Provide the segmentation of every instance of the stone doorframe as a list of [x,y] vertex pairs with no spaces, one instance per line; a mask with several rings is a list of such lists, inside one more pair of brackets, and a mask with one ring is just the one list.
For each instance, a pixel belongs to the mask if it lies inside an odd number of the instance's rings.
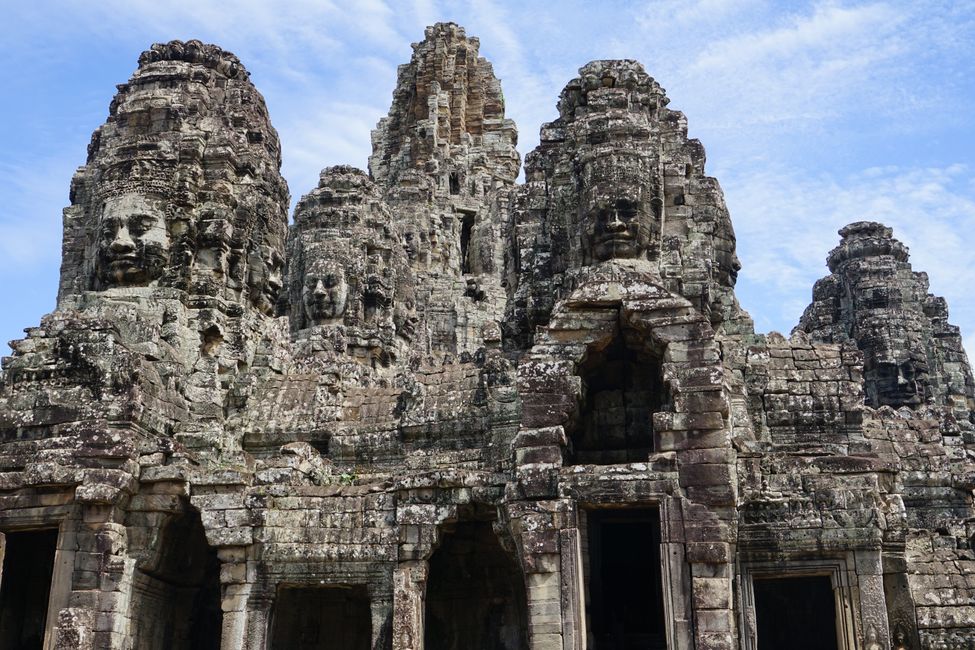
[[800,577],[829,576],[833,591],[836,617],[837,647],[841,650],[857,650],[860,646],[858,642],[859,587],[852,553],[840,557],[803,560],[742,562],[738,571],[740,596],[739,623],[741,631],[741,650],[758,650],[754,587],[754,578],[759,577],[796,578]]
[[[738,633],[732,604],[737,511],[736,455],[731,440],[726,379],[719,345],[709,320],[687,299],[667,290],[653,268],[639,260],[617,260],[587,269],[587,277],[553,309],[550,322],[538,330],[533,347],[519,362],[518,381],[522,404],[522,424],[512,447],[515,482],[511,490],[527,503],[555,503],[563,498],[560,476],[568,444],[568,435],[577,421],[583,390],[580,368],[590,353],[605,349],[617,336],[662,358],[662,377],[669,400],[653,417],[654,449],[647,462],[663,454],[672,454],[677,489],[669,508],[662,508],[662,556],[669,560],[663,568],[671,589],[688,578],[684,592],[691,594],[690,607],[679,597],[665,613],[674,623],[668,630],[670,648],[732,648]],[[579,630],[546,628],[551,647],[582,650]],[[577,597],[578,587],[564,590],[565,598]],[[544,571],[535,576],[550,578],[553,572]]]
[[[694,648],[691,568],[687,560],[684,543],[670,540],[680,539],[684,529],[674,530],[681,518],[670,511],[681,506],[674,498],[665,496],[657,500],[627,503],[625,508],[654,509],[658,511],[661,539],[659,548],[664,629],[667,647],[672,650],[690,650]],[[581,619],[579,639],[575,646],[565,645],[585,650],[588,646],[587,631],[589,620],[587,608],[589,571],[587,553],[583,548],[583,540],[588,544],[587,520],[590,513],[616,509],[605,507],[583,507],[575,504],[579,512],[576,545],[566,548],[566,553],[575,553],[577,557],[563,558],[563,578],[569,587],[579,591],[577,611],[573,613]],[[578,567],[575,574],[568,574],[565,565]],[[564,601],[572,603],[564,594]]]
[[[502,504],[473,497],[473,488],[494,488],[492,481],[478,485],[479,479],[492,477],[489,473],[470,472],[466,481],[462,472],[450,480],[427,482],[421,479],[409,488],[404,488],[397,501],[396,520],[400,536],[393,579],[391,641],[391,650],[422,650],[424,642],[426,607],[426,592],[430,569],[430,560],[442,541],[445,527],[465,520],[461,512],[463,507],[477,505],[495,510],[494,531],[503,549],[512,554],[526,581],[526,599],[530,601],[527,580],[517,549],[519,542],[516,538],[507,539],[503,532],[511,535],[510,527],[506,522],[509,515]],[[408,489],[416,489],[426,497],[436,492],[447,497],[435,502],[423,497],[417,501],[409,496]]]
[[61,610],[69,606],[77,545],[76,534],[78,519],[75,509],[69,505],[52,506],[9,510],[3,513],[3,520],[0,524],[0,581],[2,581],[2,568],[5,554],[6,540],[6,533],[28,532],[42,530],[58,530],[53,572],[49,593],[42,650],[54,650],[59,616]]

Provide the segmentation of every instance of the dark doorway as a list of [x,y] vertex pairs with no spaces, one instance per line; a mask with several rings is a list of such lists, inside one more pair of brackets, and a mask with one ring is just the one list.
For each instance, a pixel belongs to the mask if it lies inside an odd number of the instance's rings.
[[348,586],[341,585],[324,587],[302,587],[284,588],[279,591],[274,609],[271,650],[369,650],[371,646],[371,621],[370,604],[367,588],[363,585]]
[[58,537],[58,529],[6,533],[6,541],[0,590],[0,650],[40,650],[43,645],[48,606]]
[[133,610],[134,646],[143,650],[219,650],[222,621],[220,573],[220,563],[215,550],[208,546],[199,513],[194,510],[174,516],[163,528],[157,551],[152,559],[139,568],[134,579]]
[[474,223],[475,215],[464,211],[462,221],[460,245],[461,251],[462,273],[467,274],[471,273],[471,260],[470,245]]
[[662,408],[666,394],[663,386],[661,361],[645,351],[627,347],[623,336],[617,336],[615,341],[601,351],[591,354],[579,369],[584,383],[585,398],[577,427],[572,439],[571,464],[610,464],[645,461],[653,450],[652,414]]
[[524,581],[519,567],[497,540],[489,521],[458,523],[453,532],[445,533],[443,542],[431,559],[426,598],[425,649],[430,650],[522,650],[527,648],[527,613]]
[[755,578],[753,583],[757,628],[757,646],[762,650],[837,650],[835,601],[830,578],[826,576]]
[[660,531],[659,514],[656,509],[587,511],[588,521],[589,573],[587,580],[591,647],[598,650],[666,650],[660,559]]

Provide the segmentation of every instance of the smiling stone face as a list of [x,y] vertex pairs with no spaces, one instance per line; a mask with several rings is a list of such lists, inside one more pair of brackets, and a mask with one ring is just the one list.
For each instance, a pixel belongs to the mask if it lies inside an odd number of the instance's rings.
[[319,262],[312,265],[306,274],[302,294],[302,302],[305,312],[306,319],[309,324],[319,324],[340,317],[345,312],[348,295],[348,287],[343,268],[339,264],[332,262]]
[[98,222],[95,263],[96,276],[100,289],[121,286],[145,286],[159,279],[168,260],[170,240],[166,224],[166,202],[134,192],[105,199]]
[[600,261],[619,258],[635,258],[648,249],[649,233],[643,222],[647,219],[641,214],[642,206],[639,197],[629,196],[624,191],[597,201],[587,212],[587,225],[594,259]]
[[582,236],[588,244],[590,263],[615,259],[625,259],[645,256],[659,233],[659,224],[654,205],[650,172],[646,161],[635,157],[620,157],[608,155],[589,164],[586,170],[588,188],[583,199],[581,222]]

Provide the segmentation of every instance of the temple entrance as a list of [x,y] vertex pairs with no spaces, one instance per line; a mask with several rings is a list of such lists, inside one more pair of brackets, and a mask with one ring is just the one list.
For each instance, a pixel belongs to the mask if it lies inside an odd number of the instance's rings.
[[0,587],[0,650],[40,650],[43,646],[51,585],[53,576],[58,537],[58,529],[42,530],[6,533]]
[[757,631],[757,647],[766,650],[785,648],[792,650],[837,650],[837,634],[835,602],[830,576],[804,576],[800,577],[784,577],[754,578],[753,584]]
[[517,564],[501,546],[488,521],[460,522],[452,532],[445,532],[443,542],[431,558],[426,597],[426,615],[424,642],[425,650],[522,650],[527,648],[527,613],[524,580]]
[[587,530],[588,560],[586,571],[589,647],[595,650],[666,650],[661,570],[659,513],[657,509],[587,510]]
[[654,449],[652,419],[653,413],[661,409],[666,400],[660,359],[642,349],[634,349],[626,344],[623,335],[618,335],[612,343],[603,350],[590,354],[579,370],[584,383],[584,403],[572,442],[571,464],[611,464],[645,461]]
[[220,573],[220,563],[215,549],[208,547],[199,513],[191,511],[176,516],[167,523],[158,542],[158,552],[151,562],[139,568],[134,579],[133,616],[134,646],[143,650],[219,650],[222,619]]
[[367,588],[363,585],[337,585],[324,587],[287,587],[279,590],[275,604],[270,648],[274,650],[369,650],[371,646],[371,622],[370,603]]

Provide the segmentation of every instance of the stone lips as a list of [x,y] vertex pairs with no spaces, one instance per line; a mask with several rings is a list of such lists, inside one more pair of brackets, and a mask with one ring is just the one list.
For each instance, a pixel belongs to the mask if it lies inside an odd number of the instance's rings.
[[[288,189],[280,175],[281,148],[261,97],[235,55],[195,40],[153,45],[116,97],[72,183],[57,309],[12,346],[0,384],[0,530],[15,555],[24,529],[60,529],[47,622],[32,630],[57,648],[288,647],[317,634],[319,620],[343,643],[405,649],[455,636],[460,647],[580,648],[606,642],[599,544],[617,519],[653,532],[639,550],[661,591],[645,601],[654,640],[671,648],[746,649],[769,645],[759,579],[828,577],[836,627],[814,622],[846,647],[966,647],[972,634],[975,425],[972,375],[958,331],[889,228],[869,221],[846,226],[793,336],[758,334],[735,298],[735,237],[719,184],[705,173],[705,153],[658,83],[635,61],[593,61],[566,85],[518,184],[517,130],[505,114],[500,82],[461,26],[442,22],[428,29],[399,73],[389,114],[376,125],[369,173],[345,165],[326,168],[287,226]],[[450,608],[459,593],[470,606],[461,613]]]

